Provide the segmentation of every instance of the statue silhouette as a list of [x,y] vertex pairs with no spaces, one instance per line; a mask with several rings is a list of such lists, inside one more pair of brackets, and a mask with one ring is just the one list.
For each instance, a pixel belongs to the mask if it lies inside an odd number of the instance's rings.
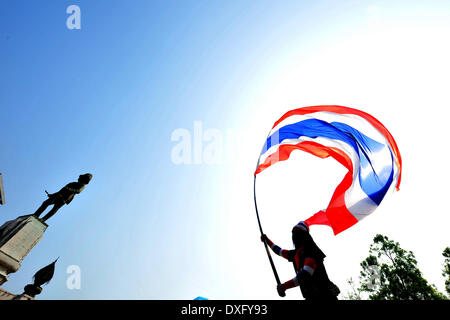
[[37,218],[46,210],[48,206],[53,205],[53,208],[41,219],[44,221],[48,220],[51,217],[65,204],[69,204],[73,199],[75,195],[80,193],[90,181],[92,178],[92,174],[88,173],[79,176],[78,182],[72,182],[63,187],[61,190],[53,194],[50,194],[46,191],[48,197],[36,211],[33,215],[37,217]]

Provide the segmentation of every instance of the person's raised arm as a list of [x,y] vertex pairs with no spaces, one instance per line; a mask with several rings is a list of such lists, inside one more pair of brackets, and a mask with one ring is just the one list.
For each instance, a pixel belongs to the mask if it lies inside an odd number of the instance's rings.
[[266,242],[269,247],[271,248],[274,253],[286,259],[288,259],[288,252],[290,251],[281,248],[275,244],[264,234],[261,237],[261,241],[264,242]]

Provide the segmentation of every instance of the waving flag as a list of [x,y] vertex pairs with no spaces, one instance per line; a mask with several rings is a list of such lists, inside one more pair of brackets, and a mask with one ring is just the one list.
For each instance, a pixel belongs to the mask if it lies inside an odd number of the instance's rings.
[[402,162],[399,150],[394,139],[387,129],[374,117],[360,110],[342,106],[327,105],[307,107],[292,110],[283,115],[274,125],[270,132],[259,158],[255,176],[277,162],[287,160],[293,150],[301,150],[322,158],[332,157],[349,170],[334,192],[331,200],[327,208],[316,213],[305,221],[309,225],[319,224],[328,225],[332,228],[335,234],[342,232],[367,216],[378,207],[391,186],[395,186],[398,191],[400,185]]

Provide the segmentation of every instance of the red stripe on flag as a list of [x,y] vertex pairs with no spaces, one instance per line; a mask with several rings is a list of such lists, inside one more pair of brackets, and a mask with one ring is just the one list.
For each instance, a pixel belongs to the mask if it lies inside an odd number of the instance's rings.
[[312,154],[318,157],[323,158],[332,157],[349,170],[341,182],[337,187],[334,193],[326,211],[320,211],[305,221],[308,225],[321,224],[331,226],[335,235],[345,230],[353,225],[358,221],[348,210],[345,203],[345,191],[352,185],[353,179],[353,165],[351,159],[342,151],[336,148],[324,146],[318,143],[311,141],[304,141],[294,145],[281,145],[276,152],[268,157],[263,164],[259,165],[254,175],[259,173],[271,165],[277,162],[287,160],[293,151],[298,149]]
[[291,152],[295,150],[302,150],[309,153],[321,158],[326,158],[330,156],[330,155],[327,149],[332,149],[315,142],[309,141],[304,141],[294,145],[290,144],[281,145],[278,150],[265,159],[264,163],[259,165],[255,171],[255,175],[261,172],[270,166],[280,161],[284,161],[289,159]]

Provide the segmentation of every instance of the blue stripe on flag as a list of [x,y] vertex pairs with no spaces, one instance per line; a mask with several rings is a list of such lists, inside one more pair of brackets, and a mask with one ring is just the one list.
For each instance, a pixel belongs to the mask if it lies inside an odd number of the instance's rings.
[[[276,145],[286,139],[297,139],[303,136],[313,138],[322,137],[342,141],[351,146],[359,157],[360,161],[359,181],[362,189],[378,206],[381,202],[393,181],[393,157],[390,148],[391,161],[389,167],[381,168],[378,173],[371,161],[371,153],[381,150],[386,146],[370,138],[351,126],[340,122],[335,122],[329,123],[325,121],[317,119],[308,119],[302,121],[284,126],[270,136],[267,140],[262,152],[263,155],[272,145]],[[364,177],[360,176],[363,169],[366,173]],[[366,170],[370,166],[370,170]]]

